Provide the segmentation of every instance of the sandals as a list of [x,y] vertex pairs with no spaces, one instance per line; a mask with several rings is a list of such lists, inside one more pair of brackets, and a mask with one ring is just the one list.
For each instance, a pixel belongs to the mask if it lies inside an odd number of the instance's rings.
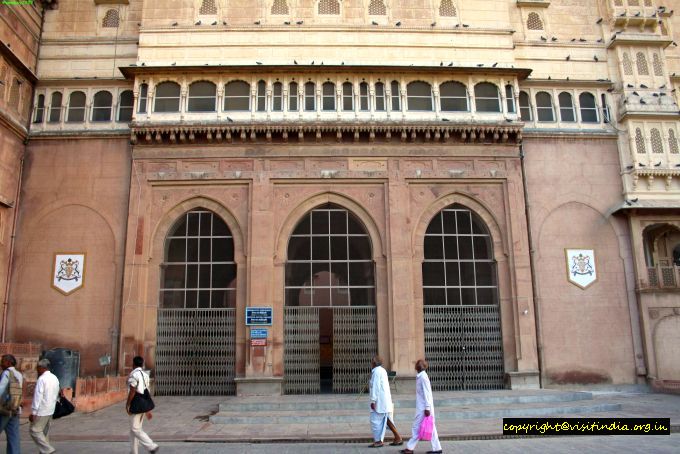
[[388,444],[391,446],[400,446],[404,444],[404,442],[403,440],[397,441],[396,440]]
[[374,442],[367,447],[372,448],[382,448],[384,446],[383,442]]
[[413,451],[409,449],[403,449],[399,451],[402,454],[414,454],[414,451]]

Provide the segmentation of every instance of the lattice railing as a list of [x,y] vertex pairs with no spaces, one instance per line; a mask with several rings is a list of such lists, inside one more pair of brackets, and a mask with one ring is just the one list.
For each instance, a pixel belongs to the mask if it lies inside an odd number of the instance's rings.
[[672,265],[664,266],[647,267],[647,282],[642,281],[640,287],[643,289],[680,288],[680,267]]
[[358,307],[333,307],[333,393],[351,393],[360,392],[367,382],[371,372],[370,363],[372,357],[377,354],[376,309],[375,306],[362,306]]

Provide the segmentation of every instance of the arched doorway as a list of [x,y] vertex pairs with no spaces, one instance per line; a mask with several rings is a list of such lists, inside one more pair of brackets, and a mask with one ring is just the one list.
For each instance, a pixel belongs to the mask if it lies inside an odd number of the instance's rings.
[[439,212],[429,224],[424,237],[424,261],[422,265],[424,317],[425,354],[429,364],[429,373],[434,390],[471,390],[502,389],[504,385],[504,364],[496,264],[493,252],[493,243],[487,227],[478,215],[462,205],[454,204]]
[[223,220],[213,212],[203,209],[195,209],[186,213],[174,224],[165,240],[164,260],[161,266],[160,301],[158,311],[156,361],[156,395],[229,395],[235,392],[234,378],[235,346],[236,269],[232,234]]
[[358,392],[367,381],[370,370],[370,359],[377,351],[376,309],[375,300],[375,265],[373,261],[371,241],[362,223],[349,211],[337,205],[327,204],[309,211],[297,225],[288,242],[285,278],[284,355],[285,393],[290,394],[317,393],[323,392],[344,393]]

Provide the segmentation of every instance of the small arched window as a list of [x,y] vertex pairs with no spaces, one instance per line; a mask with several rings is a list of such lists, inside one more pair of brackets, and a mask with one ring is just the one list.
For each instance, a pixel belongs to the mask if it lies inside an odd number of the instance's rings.
[[585,123],[599,123],[598,113],[598,109],[596,103],[595,96],[588,92],[584,92],[579,95],[579,100],[581,121]]
[[214,0],[203,0],[199,9],[199,15],[217,15],[217,8],[216,1]]
[[567,92],[561,92],[558,96],[559,105],[560,119],[563,122],[575,122],[576,120],[575,111],[573,102],[573,98],[571,94]]
[[336,111],[335,92],[335,84],[331,82],[325,82],[322,86],[322,111]]
[[188,112],[212,112],[216,111],[216,86],[214,83],[207,81],[199,81],[191,84],[189,87]]
[[134,101],[133,92],[130,90],[125,90],[120,94],[118,110],[117,122],[130,122],[132,119],[133,107]]
[[148,89],[148,84],[140,84],[139,89],[138,112],[139,113],[147,113]]
[[106,11],[106,12],[102,22],[102,27],[107,28],[117,28],[119,25],[120,19],[118,10],[114,9],[110,9]]
[[43,94],[39,94],[37,100],[35,110],[34,124],[35,123],[42,123],[44,118],[45,104],[45,97]]
[[466,86],[458,82],[445,82],[440,85],[439,91],[440,93],[440,105],[441,111],[448,112],[465,111],[469,110],[467,91]]
[[298,111],[298,83],[294,82],[289,83],[288,104],[288,111]]
[[520,91],[519,98],[520,113],[522,121],[532,121],[532,110],[529,95],[524,91]]
[[539,14],[535,12],[530,12],[527,18],[527,29],[530,30],[543,30],[544,28],[543,22]]
[[85,119],[85,115],[86,95],[81,91],[72,92],[69,98],[69,104],[68,109],[67,122],[83,122]]
[[642,52],[637,52],[636,57],[637,71],[639,75],[649,75],[649,70],[646,57],[644,53]]
[[391,111],[401,111],[400,94],[400,85],[398,81],[391,81]]
[[350,82],[346,82],[342,84],[343,102],[343,111],[354,111],[354,103],[353,84]]
[[509,113],[516,113],[516,110],[514,94],[514,89],[512,85],[509,84],[505,86],[505,91],[507,111]]
[[272,4],[271,11],[271,15],[288,15],[289,13],[289,9],[286,0],[275,0]]
[[260,80],[257,85],[257,111],[262,112],[266,111],[266,83],[264,80]]
[[382,16],[386,15],[386,8],[385,4],[383,0],[371,0],[369,4],[368,11],[368,15],[378,16]]
[[457,12],[454,3],[453,5],[453,0],[441,0],[439,8],[439,15],[442,17],[453,17],[457,16]]
[[652,128],[650,132],[650,140],[653,153],[658,154],[663,153],[663,143],[660,131],[656,128]]
[[93,103],[92,114],[92,121],[97,122],[105,122],[111,120],[112,102],[112,94],[107,91],[100,91],[95,94]]
[[385,96],[385,88],[383,82],[377,82],[375,85],[375,111],[386,111]]
[[678,142],[677,138],[675,134],[675,130],[671,128],[669,128],[668,133],[668,139],[669,149],[671,154],[679,154],[680,150],[679,149]]
[[179,112],[180,108],[180,85],[173,82],[163,82],[156,86],[155,95],[154,112],[164,113],[165,112]]
[[625,75],[633,75],[633,69],[632,62],[628,53],[624,51],[622,59],[622,63],[624,74]]
[[275,82],[273,85],[273,97],[272,101],[273,101],[272,111],[279,112],[283,110],[283,84],[280,82]]
[[244,81],[230,81],[225,85],[224,102],[224,111],[250,111],[250,85]]
[[646,149],[644,137],[640,128],[636,128],[635,137],[636,150],[638,154],[644,154],[646,153]]
[[340,4],[338,0],[319,0],[318,5],[318,15],[340,15]]
[[310,82],[305,83],[304,88],[304,111],[316,111],[316,94],[315,83],[310,81]]
[[476,109],[479,112],[501,112],[501,107],[498,87],[491,83],[484,82],[476,84],[474,89]]
[[420,81],[417,81],[407,84],[407,111],[433,111],[432,92],[430,84]]
[[536,100],[537,118],[539,122],[554,122],[555,118],[551,95],[549,93],[541,91],[536,94]]
[[51,98],[50,107],[50,111],[48,121],[50,123],[57,123],[61,121],[62,101],[62,92],[53,92]]
[[656,52],[653,56],[653,63],[654,75],[657,76],[663,76],[663,65],[659,56]]
[[360,111],[369,111],[370,109],[369,90],[368,83],[362,82],[360,85]]

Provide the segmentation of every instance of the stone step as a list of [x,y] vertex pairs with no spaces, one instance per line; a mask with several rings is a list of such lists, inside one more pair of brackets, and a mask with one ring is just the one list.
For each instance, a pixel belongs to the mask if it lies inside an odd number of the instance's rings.
[[[519,405],[514,404],[486,405],[482,407],[476,405],[460,408],[449,406],[436,408],[436,415],[438,420],[485,419],[511,417],[544,417],[568,414],[583,414],[601,412],[617,411],[621,409],[621,405],[617,403],[596,402],[587,400],[567,402],[549,402],[531,403]],[[269,411],[245,413],[241,411],[222,411],[210,416],[210,422],[214,424],[244,425],[277,424],[321,424],[344,423],[358,423],[365,422],[368,417],[368,410],[365,405],[363,410],[339,409],[320,412],[316,410],[296,411]],[[415,408],[405,408],[398,410],[400,417],[414,414]]]
[[[241,412],[296,411],[360,410],[367,409],[369,396],[364,394],[360,396],[283,396],[276,399],[262,400],[258,398],[234,398],[219,404],[219,412],[228,412],[236,408]],[[451,406],[481,406],[486,405],[571,402],[591,400],[593,396],[588,392],[546,391],[534,391],[530,393],[501,391],[497,392],[457,392],[435,393],[435,406],[442,409]],[[396,396],[392,397],[396,410],[415,408],[415,398],[408,396]]]

